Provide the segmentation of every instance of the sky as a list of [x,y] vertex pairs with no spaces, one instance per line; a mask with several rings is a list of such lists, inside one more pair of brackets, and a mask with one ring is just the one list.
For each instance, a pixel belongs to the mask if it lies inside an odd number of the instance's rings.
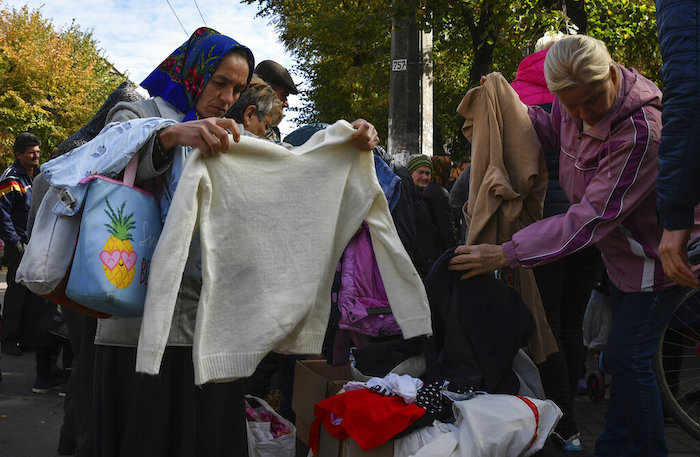
[[[138,84],[174,50],[188,39],[189,35],[199,27],[205,25],[233,38],[252,49],[257,62],[268,59],[275,60],[287,68],[300,89],[304,89],[301,78],[292,71],[293,60],[291,54],[285,51],[273,26],[268,23],[268,19],[256,18],[257,6],[244,4],[236,0],[13,0],[4,0],[4,5],[17,8],[27,5],[32,10],[39,8],[44,18],[51,19],[55,27],[69,26],[74,20],[82,31],[91,31],[98,47],[103,50],[106,58],[121,72],[127,74],[131,81]],[[279,128],[284,132],[288,133],[295,129],[294,114],[288,110]],[[292,94],[289,98],[290,106],[298,106],[299,100]]]

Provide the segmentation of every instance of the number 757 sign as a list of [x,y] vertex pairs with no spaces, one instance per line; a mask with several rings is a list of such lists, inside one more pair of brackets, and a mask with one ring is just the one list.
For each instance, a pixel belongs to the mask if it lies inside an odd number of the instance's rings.
[[407,69],[407,59],[398,59],[392,61],[392,71],[406,71]]

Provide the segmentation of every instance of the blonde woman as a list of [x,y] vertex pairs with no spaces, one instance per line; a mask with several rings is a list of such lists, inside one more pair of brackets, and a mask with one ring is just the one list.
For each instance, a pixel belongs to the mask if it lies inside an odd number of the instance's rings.
[[[606,426],[596,444],[595,453],[598,457],[627,456],[667,456],[661,403],[652,363],[662,331],[671,318],[676,305],[687,289],[677,286],[663,273],[659,253],[662,229],[657,223],[655,186],[661,126],[661,91],[634,69],[628,69],[613,62],[603,42],[587,36],[570,36],[554,43],[545,58],[545,73],[548,89],[555,94],[551,115],[538,107],[528,107],[530,117],[543,147],[559,151],[560,181],[571,204],[566,213],[546,218],[516,233],[511,241],[501,245],[458,246],[450,268],[465,271],[464,278],[507,266],[537,267],[596,244],[600,250],[611,281],[610,292],[614,319],[603,361],[612,378]],[[700,233],[697,219],[692,233]]]

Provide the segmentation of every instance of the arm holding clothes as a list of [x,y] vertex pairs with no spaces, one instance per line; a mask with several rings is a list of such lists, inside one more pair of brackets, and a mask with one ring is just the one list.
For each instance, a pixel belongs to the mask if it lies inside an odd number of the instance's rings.
[[379,137],[374,125],[365,120],[360,118],[350,123],[355,130],[351,137],[352,144],[360,150],[367,151],[373,150],[379,144]]
[[[471,272],[464,278],[505,266],[504,260],[512,267],[522,266],[530,268],[551,262],[598,242],[609,235],[653,193],[656,171],[655,150],[659,143],[650,140],[650,134],[630,135],[629,131],[650,132],[644,115],[632,116],[613,128],[609,141],[602,144],[598,154],[599,159],[579,201],[573,203],[565,214],[556,215],[534,223],[515,233],[512,240],[500,246],[489,245],[460,247],[451,262],[451,269]],[[577,175],[573,179],[584,179]],[[543,137],[538,129],[538,137]],[[573,168],[575,164],[566,164]]]

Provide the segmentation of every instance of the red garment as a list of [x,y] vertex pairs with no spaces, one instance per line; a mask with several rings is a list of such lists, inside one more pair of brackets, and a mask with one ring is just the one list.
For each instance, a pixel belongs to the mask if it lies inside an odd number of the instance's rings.
[[544,72],[544,63],[546,54],[548,49],[529,55],[522,60],[518,67],[515,80],[510,84],[519,96],[522,102],[527,105],[539,105],[552,103],[554,97],[549,91],[547,87]]
[[317,456],[321,423],[331,435],[340,440],[352,437],[363,451],[370,450],[387,442],[399,433],[403,431],[425,414],[425,410],[413,403],[407,404],[401,397],[395,396],[387,397],[367,389],[360,389],[339,394],[328,398],[315,405],[315,419],[310,428],[309,446]]

